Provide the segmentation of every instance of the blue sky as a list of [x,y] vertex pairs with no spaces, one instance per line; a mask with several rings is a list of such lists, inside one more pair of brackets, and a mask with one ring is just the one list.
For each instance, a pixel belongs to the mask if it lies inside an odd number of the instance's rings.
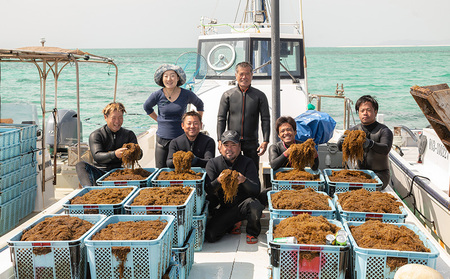
[[[137,48],[196,47],[197,37],[200,33],[199,25],[201,16],[216,18],[219,23],[229,23],[234,21],[239,0],[81,0],[74,1],[57,0],[1,0],[2,14],[0,18],[0,48],[12,48],[25,46],[38,45],[41,37],[46,37],[47,46],[56,46],[68,48]],[[450,45],[450,0],[380,0],[376,1],[360,0],[303,0],[303,15],[305,30],[306,44],[311,47],[342,46],[407,45]],[[282,21],[292,21],[298,18],[298,1],[280,0]]]

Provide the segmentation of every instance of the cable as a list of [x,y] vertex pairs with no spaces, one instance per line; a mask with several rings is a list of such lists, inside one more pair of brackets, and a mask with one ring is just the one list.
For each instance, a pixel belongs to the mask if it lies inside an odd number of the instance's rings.
[[413,212],[415,216],[416,212],[420,214],[420,216],[421,216],[432,225],[434,231],[436,231],[436,228],[435,221],[433,221],[429,219],[423,214],[421,213],[417,207],[417,204],[415,196],[413,193],[413,189],[414,181],[416,177],[425,179],[429,181],[431,180],[427,177],[419,175],[414,175],[411,181],[410,189],[408,194],[405,197],[401,198],[402,201],[407,198],[411,196],[413,199]]

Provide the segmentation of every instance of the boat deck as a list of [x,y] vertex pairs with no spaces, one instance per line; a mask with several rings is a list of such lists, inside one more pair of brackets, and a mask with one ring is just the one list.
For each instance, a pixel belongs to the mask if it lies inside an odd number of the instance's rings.
[[[251,245],[246,243],[245,236],[245,228],[243,227],[243,233],[239,235],[226,235],[219,241],[215,243],[204,242],[202,251],[194,253],[194,264],[191,270],[189,278],[204,279],[215,279],[268,278],[270,261],[268,249],[266,233],[268,229],[269,212],[265,209],[265,215],[262,221],[262,232],[258,238],[260,242]],[[450,257],[432,237],[431,235],[413,215],[413,214],[407,207],[408,215],[406,222],[414,224],[421,229],[439,251],[440,255],[437,261],[436,269],[442,274],[444,278],[450,278]],[[8,239],[26,226],[26,224],[21,224],[14,230],[0,239],[0,261],[2,264],[0,267],[0,278],[14,278],[9,250],[6,244],[7,239]],[[44,214],[54,214],[63,207],[61,205],[65,200],[64,198],[44,211],[31,218],[29,221],[39,218]],[[392,189],[389,187],[385,190],[393,193]]]

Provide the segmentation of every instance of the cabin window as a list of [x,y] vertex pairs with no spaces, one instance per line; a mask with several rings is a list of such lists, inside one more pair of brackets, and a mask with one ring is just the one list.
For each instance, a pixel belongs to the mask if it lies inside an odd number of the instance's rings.
[[[280,61],[282,65],[280,65],[280,74],[281,78],[291,78],[283,67],[284,66],[292,76],[299,78],[303,78],[303,71],[302,56],[303,58],[302,44],[301,40],[280,40]],[[271,63],[266,64],[271,58],[271,41],[268,39],[252,39],[251,62],[256,70],[254,73],[254,78],[260,78],[271,77],[272,73]]]
[[235,67],[239,62],[246,61],[248,45],[248,40],[217,40],[199,41],[199,52],[206,60],[208,67],[207,78],[234,78],[235,74]]

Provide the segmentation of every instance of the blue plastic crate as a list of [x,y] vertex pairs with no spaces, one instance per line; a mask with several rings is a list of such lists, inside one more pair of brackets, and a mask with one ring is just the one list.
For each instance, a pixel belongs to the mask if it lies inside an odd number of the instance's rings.
[[340,204],[338,199],[338,195],[335,194],[333,200],[337,210],[339,218],[343,221],[359,221],[363,222],[369,219],[377,219],[387,223],[404,223],[407,216],[407,210],[402,206],[400,206],[401,214],[387,213],[367,212],[363,212],[347,211],[343,210]]
[[21,180],[21,191],[24,191],[28,189],[36,186],[37,184],[37,173],[35,173],[31,175],[23,178]]
[[273,190],[289,190],[296,189],[311,188],[317,191],[325,191],[325,180],[323,175],[320,170],[316,171],[311,170],[310,168],[306,168],[305,171],[314,174],[319,174],[320,180],[315,181],[311,181],[305,180],[306,181],[294,180],[276,180],[275,178],[277,173],[280,172],[293,170],[293,168],[280,168],[276,170],[271,169],[271,181]]
[[139,189],[135,186],[121,186],[111,187],[95,186],[93,187],[86,187],[84,188],[74,196],[70,199],[76,198],[74,197],[82,196],[93,190],[111,189],[116,188],[123,189],[128,188],[132,188],[132,191],[123,199],[121,203],[115,204],[71,204],[71,200],[66,201],[63,205],[64,211],[67,214],[103,214],[107,216],[119,214],[124,214],[124,205],[127,200]]
[[[283,219],[278,218],[270,220],[267,238],[269,245],[270,262],[272,267],[272,276],[274,279],[287,278],[297,279],[308,278],[316,278],[320,279],[331,278],[344,279],[348,264],[348,257],[350,250],[350,245],[343,246],[333,245],[317,245],[297,244],[277,243],[273,242],[273,236],[274,226],[278,225]],[[317,253],[317,256],[309,261],[300,257],[299,254],[308,252]],[[327,220],[331,223],[343,229],[341,222],[333,220]]]
[[0,161],[9,159],[20,155],[20,143],[16,143],[18,144],[14,144],[7,146],[1,147],[0,145]]
[[21,171],[19,170],[9,173],[4,175],[0,177],[0,191],[2,191],[11,186],[16,184],[20,182],[21,176]]
[[172,251],[172,260],[175,265],[177,274],[176,278],[181,279],[188,279],[189,275],[194,262],[194,246],[196,231],[194,227],[187,237],[187,239],[183,246],[178,248],[173,246]]
[[[127,255],[127,259],[123,264],[123,270],[124,278],[138,278],[159,279],[165,272],[169,266],[171,256],[174,220],[174,216],[162,215],[116,215],[114,216],[109,216],[86,237],[85,241],[92,279],[101,279],[120,278],[120,273],[119,269],[121,262],[112,254],[112,247],[130,247],[130,251]],[[156,240],[110,240],[106,241],[92,240],[92,236],[110,224],[128,221],[149,221],[152,220],[164,220],[168,223],[163,231]]]
[[[272,204],[271,195],[279,191],[272,191],[267,192],[270,215],[270,219],[279,218],[286,218],[306,213],[312,216],[319,216],[321,215],[328,219],[336,219],[336,209],[331,198],[328,199],[328,203],[330,207],[330,210],[312,210],[282,209],[277,209],[273,208]],[[328,197],[330,197],[324,192],[317,192]]]
[[18,221],[18,219],[15,214],[17,204],[20,200],[19,196],[16,198],[11,200],[1,205],[0,206],[0,235],[2,235],[6,233],[17,225]]
[[330,181],[329,177],[332,175],[332,171],[340,171],[344,169],[325,169],[323,170],[325,177],[326,181],[329,195],[332,196],[336,193],[340,193],[363,188],[369,191],[380,191],[382,187],[383,183],[373,171],[369,170],[364,170],[348,169],[350,170],[361,171],[370,175],[372,179],[376,179],[378,183],[367,183],[345,182],[336,182]]
[[1,123],[0,126],[2,128],[14,128],[19,130],[19,139],[21,140],[25,140],[38,137],[37,136],[37,130],[38,126],[35,124],[14,124],[16,123],[11,124]]
[[[20,241],[23,231],[12,237],[8,242],[10,249],[14,268],[15,278],[53,278],[58,279],[67,278],[78,279],[85,278],[86,274],[86,249],[83,240],[96,226],[99,223],[106,217],[102,215],[69,215],[72,217],[77,217],[87,221],[95,225],[89,231],[79,238],[75,240],[65,241]],[[49,247],[52,252],[42,255],[37,255],[33,253],[33,247]],[[61,215],[46,215],[36,221],[25,230],[30,229],[47,218]]]
[[21,182],[18,183],[13,185],[7,188],[0,191],[0,205],[5,203],[11,200],[20,196],[21,190]]
[[10,128],[0,127],[0,147],[6,147],[14,144],[18,144],[20,140],[19,137],[20,130],[14,128]]
[[160,214],[167,215],[173,215],[175,218],[174,223],[173,246],[181,247],[185,241],[188,234],[192,227],[193,223],[193,213],[194,199],[195,191],[191,191],[191,193],[188,197],[183,205],[157,205],[139,206],[135,206],[131,205],[136,197],[141,193],[139,192],[146,190],[145,188],[137,191],[127,200],[124,206],[126,214],[137,215],[150,215],[148,214],[156,215]]
[[20,142],[20,152],[22,153],[26,153],[32,151],[36,149],[36,146],[37,138],[32,138],[28,139],[22,140]]
[[181,186],[195,188],[196,190],[195,198],[194,203],[194,215],[201,215],[203,207],[206,197],[205,186],[206,170],[202,168],[198,167],[192,167],[191,170],[197,173],[203,173],[202,178],[198,180],[181,180],[177,181],[173,180],[156,180],[161,172],[165,171],[167,172],[174,171],[174,168],[161,168],[155,175],[152,179],[152,187],[160,187]]
[[208,214],[208,207],[209,203],[210,202],[206,201],[201,215],[194,215],[193,218],[193,226],[196,230],[196,232],[194,244],[194,251],[201,251],[204,242],[205,236],[206,226]]
[[15,157],[2,161],[0,161],[0,176],[7,174],[19,169],[21,165],[21,158],[19,157]]
[[25,165],[32,163],[36,163],[37,160],[35,152],[30,152],[32,151],[26,153],[22,153],[20,156],[21,158],[20,163],[22,166]]
[[141,188],[146,187],[150,187],[151,185],[151,180],[156,173],[158,169],[156,168],[144,168],[144,170],[151,172],[151,175],[144,180],[129,180],[107,181],[103,180],[110,175],[113,172],[117,170],[121,170],[124,168],[117,168],[111,170],[101,177],[96,181],[99,186],[136,186]]
[[21,219],[34,211],[35,203],[37,192],[37,185],[34,186],[25,190],[21,192],[20,198],[21,198],[20,202],[21,204],[19,212],[19,219]]
[[33,163],[26,164],[21,166],[20,171],[21,169],[21,174],[20,178],[24,178],[32,175],[36,175],[37,173],[37,163],[35,162],[31,162]]
[[407,224],[395,223],[390,225],[400,226],[404,226],[415,232],[423,242],[425,246],[431,250],[431,253],[420,252],[388,250],[364,248],[358,246],[350,231],[349,226],[358,226],[364,223],[362,222],[345,222],[344,226],[349,235],[349,241],[352,247],[352,265],[355,279],[371,277],[369,278],[380,278],[393,279],[397,270],[391,271],[386,262],[388,257],[399,258],[405,258],[408,260],[408,264],[422,264],[436,269],[436,264],[439,253],[438,251],[426,236],[422,233],[418,227],[412,224]]

